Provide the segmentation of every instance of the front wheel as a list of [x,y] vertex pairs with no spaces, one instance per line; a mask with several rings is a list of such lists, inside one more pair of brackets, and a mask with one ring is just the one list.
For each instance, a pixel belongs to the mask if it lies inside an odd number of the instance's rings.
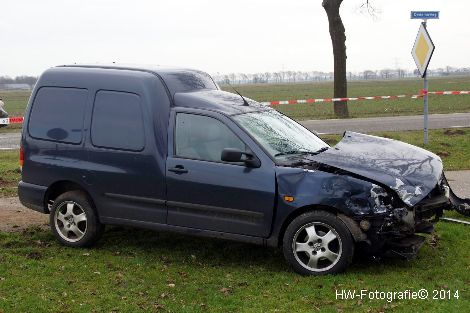
[[286,259],[296,272],[302,275],[319,275],[332,274],[344,271],[351,261],[354,253],[354,242],[348,229],[341,220],[331,213],[323,211],[312,211],[303,214],[294,219],[287,228],[283,240],[283,252]]
[[87,196],[83,192],[77,191],[69,191],[57,197],[54,201],[50,214],[50,224],[52,231],[57,239],[64,245],[72,247],[85,247],[93,244],[99,239],[105,227],[99,221],[97,215],[90,203]]

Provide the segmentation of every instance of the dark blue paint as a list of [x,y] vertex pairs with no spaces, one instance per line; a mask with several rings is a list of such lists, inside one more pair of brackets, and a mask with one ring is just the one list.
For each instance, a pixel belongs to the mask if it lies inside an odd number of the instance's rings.
[[343,138],[334,148],[311,158],[317,162],[338,168],[384,184],[396,192],[405,203],[412,206],[423,200],[436,185],[443,174],[443,166],[440,157],[426,150],[405,143],[390,139],[350,132],[346,132]]
[[[442,165],[438,157],[421,149],[393,141],[358,134],[350,133],[334,148],[315,156],[305,156],[295,164],[276,164],[256,141],[233,121],[232,116],[249,112],[272,110],[249,99],[247,107],[240,96],[219,90],[208,74],[186,69],[132,68],[109,66],[74,66],[53,67],[41,76],[32,94],[25,118],[21,143],[25,154],[25,162],[19,187],[20,201],[30,208],[47,213],[46,203],[52,187],[64,182],[71,182],[79,186],[90,195],[103,223],[128,225],[276,245],[283,228],[291,218],[308,207],[317,207],[343,214],[355,220],[359,219],[358,208],[367,216],[383,222],[383,215],[374,215],[371,210],[376,205],[370,191],[376,184],[382,186],[392,195],[398,194],[403,199],[393,204],[400,208],[406,199],[411,205],[418,204],[435,187],[442,173]],[[179,113],[204,115],[218,120],[229,128],[246,146],[248,151],[259,159],[261,167],[253,168],[240,164],[187,159],[175,155],[174,138],[175,116]],[[78,101],[77,106],[84,108],[84,114],[75,114],[73,126],[81,136],[70,143],[65,139],[71,137],[56,130],[46,137],[32,136],[31,127],[35,122],[36,99],[43,88],[87,90],[86,95]],[[43,115],[47,118],[62,115],[66,121],[67,113],[57,104],[59,97],[53,97]],[[62,128],[67,133],[66,123],[58,123],[59,127],[41,122],[38,127]],[[406,198],[411,188],[415,192],[419,185],[421,194]],[[404,183],[399,188],[392,185],[398,178]],[[294,202],[285,202],[284,196],[294,197]],[[120,111],[106,115],[113,106]],[[109,98],[102,103],[102,94]]]
[[243,105],[243,99],[239,96],[235,94],[219,90],[217,91],[200,91],[188,93],[177,93],[174,97],[175,106],[193,108],[197,108],[220,112],[229,115],[239,114],[244,113],[263,110],[268,110],[268,108],[252,100],[245,97],[246,100],[251,103],[248,107]]
[[[167,161],[167,201],[173,201],[201,205],[215,206],[222,209],[230,209],[256,213],[259,217],[253,218],[246,214],[212,212],[208,213],[197,209],[183,209],[177,206],[168,209],[168,224],[240,234],[267,237],[270,233],[276,194],[275,177],[275,167],[271,160],[263,155],[260,168],[251,168],[241,165],[180,158],[175,155],[173,149],[169,149]],[[176,113],[200,114],[217,119],[227,126],[245,142],[249,149],[258,155],[262,154],[256,144],[229,119],[219,113],[192,109],[179,108],[171,115],[170,124],[169,146],[173,148],[173,132]],[[177,167],[184,168],[188,173],[175,173],[168,170]]]

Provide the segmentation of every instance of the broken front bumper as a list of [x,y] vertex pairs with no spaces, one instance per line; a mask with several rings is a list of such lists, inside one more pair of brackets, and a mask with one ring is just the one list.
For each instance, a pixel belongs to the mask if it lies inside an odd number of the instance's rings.
[[366,239],[363,241],[368,243],[368,251],[373,255],[391,257],[400,257],[408,259],[414,258],[426,239],[418,234],[431,234],[434,229],[434,224],[442,217],[445,210],[456,210],[464,214],[469,214],[470,200],[458,198],[453,192],[443,174],[443,177],[433,190],[421,201],[413,207],[395,207],[386,213],[379,216],[370,217],[366,223],[364,218],[356,221],[364,233]]

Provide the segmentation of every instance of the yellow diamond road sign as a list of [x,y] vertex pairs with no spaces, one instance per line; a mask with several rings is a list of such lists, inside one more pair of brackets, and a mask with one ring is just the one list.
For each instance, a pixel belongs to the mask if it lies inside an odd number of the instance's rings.
[[420,73],[423,78],[427,68],[435,48],[435,47],[427,31],[425,25],[421,24],[418,34],[413,47],[412,54],[415,62]]

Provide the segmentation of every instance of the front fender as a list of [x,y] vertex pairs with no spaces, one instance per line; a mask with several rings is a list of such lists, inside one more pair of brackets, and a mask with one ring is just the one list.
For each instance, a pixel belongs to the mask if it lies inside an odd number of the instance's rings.
[[[279,203],[286,205],[286,209],[293,209],[311,205],[317,205],[331,207],[346,215],[353,215],[358,208],[370,209],[374,206],[374,202],[371,198],[371,191],[376,185],[368,181],[363,180],[350,176],[337,174],[316,170],[310,170],[299,168],[279,168],[276,174],[278,187]],[[290,202],[283,200],[286,195],[295,198]]]
[[272,238],[277,237],[282,229],[285,221],[291,216],[300,210],[305,210],[306,207],[319,207],[333,210],[337,213],[350,217],[357,216],[360,214],[368,215],[375,205],[375,200],[371,195],[371,190],[378,186],[371,182],[359,179],[351,176],[338,174],[316,170],[310,170],[301,168],[279,167],[276,170],[277,188],[278,194],[275,222],[273,226]]

